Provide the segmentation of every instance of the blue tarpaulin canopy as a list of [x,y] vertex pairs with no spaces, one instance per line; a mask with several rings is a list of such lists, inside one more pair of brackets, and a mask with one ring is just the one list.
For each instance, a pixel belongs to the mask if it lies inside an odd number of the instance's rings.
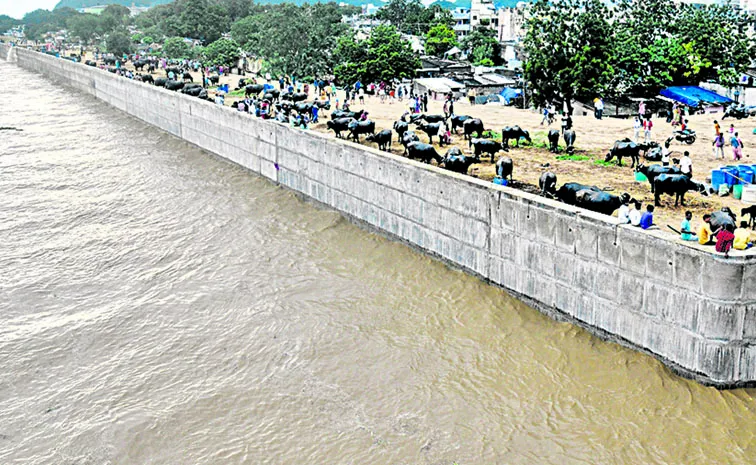
[[522,90],[520,89],[511,88],[507,87],[502,90],[499,95],[501,95],[506,101],[508,105],[512,99],[519,97],[522,95]]
[[663,96],[688,106],[697,107],[701,104],[708,104],[725,105],[731,103],[733,100],[697,86],[677,86],[664,89],[659,94]]

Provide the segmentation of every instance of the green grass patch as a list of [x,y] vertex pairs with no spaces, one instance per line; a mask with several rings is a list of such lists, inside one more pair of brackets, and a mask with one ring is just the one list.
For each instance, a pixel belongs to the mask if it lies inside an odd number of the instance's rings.
[[596,159],[595,161],[594,159],[594,164],[598,166],[602,166],[607,167],[616,166],[616,163],[609,161],[608,162],[602,159]]
[[484,138],[490,139],[499,142],[501,141],[501,133],[499,132],[487,130],[488,131],[483,131],[482,136]]
[[591,157],[584,155],[579,154],[575,154],[569,155],[570,154],[567,154],[563,155],[558,155],[555,159],[562,161],[584,161],[591,160]]
[[240,89],[238,90],[230,91],[228,95],[241,97],[245,95],[245,91],[244,89]]

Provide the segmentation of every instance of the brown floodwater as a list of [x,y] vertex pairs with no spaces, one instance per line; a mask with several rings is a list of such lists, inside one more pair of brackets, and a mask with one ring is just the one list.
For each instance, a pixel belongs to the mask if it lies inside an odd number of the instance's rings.
[[0,126],[19,128],[0,132],[0,464],[460,464],[746,464],[756,460],[756,405],[753,390],[718,391],[675,376],[655,359],[602,341],[569,324],[555,322],[502,291],[397,243],[354,226],[336,213],[320,209],[245,171],[111,108],[89,96],[70,91],[12,65],[0,62],[3,92]]

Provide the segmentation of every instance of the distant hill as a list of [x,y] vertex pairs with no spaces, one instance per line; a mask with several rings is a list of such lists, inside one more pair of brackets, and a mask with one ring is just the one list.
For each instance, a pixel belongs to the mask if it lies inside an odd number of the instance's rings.
[[60,0],[55,8],[69,7],[75,9],[104,5],[116,4],[128,7],[134,6],[137,7],[150,7],[162,4],[170,3],[174,0]]

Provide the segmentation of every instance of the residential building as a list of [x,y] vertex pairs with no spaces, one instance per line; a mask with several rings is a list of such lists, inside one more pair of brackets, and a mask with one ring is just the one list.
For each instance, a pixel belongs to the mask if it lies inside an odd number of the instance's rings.
[[465,8],[455,8],[452,12],[453,19],[455,20],[455,24],[453,28],[459,40],[463,38],[470,33],[471,29],[470,24],[470,10]]
[[472,0],[470,11],[470,26],[473,30],[477,25],[498,29],[499,20],[493,0]]
[[526,4],[521,2],[514,8],[502,8],[498,10],[498,40],[503,43],[509,41],[520,41],[525,35],[524,27],[525,19]]

